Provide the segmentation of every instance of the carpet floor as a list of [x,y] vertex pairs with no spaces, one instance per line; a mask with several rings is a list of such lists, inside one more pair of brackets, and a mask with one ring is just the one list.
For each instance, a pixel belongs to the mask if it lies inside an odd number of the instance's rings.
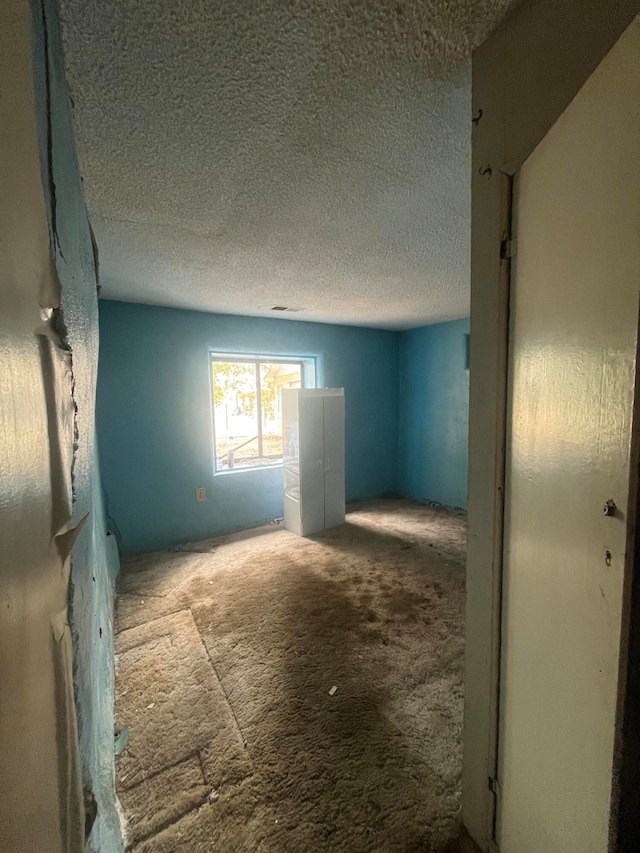
[[127,845],[137,853],[196,853],[200,851],[294,853],[323,850],[378,853],[457,850],[460,806],[463,660],[465,520],[462,516],[403,500],[388,499],[350,505],[346,524],[310,538],[300,538],[276,525],[125,560],[118,590],[116,647],[117,675],[116,719],[118,730],[128,728],[128,743],[117,759],[117,791],[127,820]]

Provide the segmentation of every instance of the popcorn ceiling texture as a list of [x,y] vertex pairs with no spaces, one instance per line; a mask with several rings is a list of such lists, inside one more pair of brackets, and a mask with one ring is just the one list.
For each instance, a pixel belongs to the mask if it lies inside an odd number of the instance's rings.
[[169,2],[165,0],[61,0],[69,83],[75,106],[76,132],[89,207],[100,250],[103,291],[109,298],[209,311],[261,315],[274,304],[305,309],[295,319],[403,328],[463,316],[469,311],[470,170],[470,54],[504,16],[510,0],[376,0],[313,2]]

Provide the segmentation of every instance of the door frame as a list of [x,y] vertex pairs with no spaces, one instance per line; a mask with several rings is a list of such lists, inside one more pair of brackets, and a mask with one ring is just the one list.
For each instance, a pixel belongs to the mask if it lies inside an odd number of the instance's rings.
[[624,573],[616,722],[612,774],[612,792],[609,853],[633,853],[640,848],[640,812],[637,802],[640,779],[640,535],[640,417],[640,311],[639,313],[636,359],[634,401],[631,432],[628,507]]
[[[624,556],[615,723],[611,771],[612,787],[610,805],[608,853],[636,853],[640,848],[640,810],[638,806],[638,791],[640,787],[640,298],[637,305],[636,342],[631,429],[629,448],[628,490]],[[513,225],[513,197],[515,181],[523,163],[510,171],[500,173],[506,200],[503,204],[503,238],[501,242],[501,299],[500,350],[506,364],[499,405],[500,413],[498,445],[502,458],[497,489],[500,493],[500,524],[496,524],[494,567],[496,572],[495,587],[498,598],[494,613],[494,641],[491,664],[494,677],[492,684],[491,711],[495,737],[491,744],[490,762],[495,772],[489,813],[491,836],[487,848],[488,853],[500,853],[496,835],[500,786],[498,775],[501,718],[500,714],[503,593],[502,587],[504,568],[504,524],[506,501],[506,481],[510,403],[509,397],[511,332],[512,260],[517,250],[517,237]],[[505,251],[504,241],[508,240],[508,251]]]
[[495,454],[495,501],[493,538],[494,548],[492,630],[490,700],[490,711],[492,723],[491,738],[489,742],[490,758],[487,784],[489,795],[488,825],[489,853],[497,853],[498,849],[496,838],[498,807],[500,792],[498,772],[500,725],[500,700],[501,678],[504,548],[508,414],[509,410],[509,372],[512,259],[515,250],[512,227],[514,182],[517,171],[512,173],[504,172],[499,173],[502,228],[499,249],[500,268],[499,287],[500,309],[498,319],[500,339],[499,362],[500,381],[496,400],[498,413],[498,430]]
[[[501,595],[503,463],[504,458],[507,331],[504,320],[508,305],[508,288],[504,288],[505,265],[499,250],[507,225],[505,187],[640,11],[640,0],[621,0],[605,11],[601,0],[538,0],[519,4],[472,56],[471,328],[470,367],[468,543],[462,822],[483,852],[492,849],[495,798],[488,782],[495,775],[499,632]],[[634,607],[627,606],[636,623],[640,593],[634,592]],[[639,642],[640,629],[628,632],[630,647]],[[632,684],[625,692],[625,707],[630,701]],[[623,793],[625,773],[621,770],[619,790]],[[624,768],[619,749],[616,758]]]
[[[637,793],[640,786],[640,534],[640,390],[640,307],[639,303],[638,332],[629,470],[629,485],[623,591],[614,751],[612,758],[612,793],[608,853],[635,853],[640,847],[640,811],[637,807]],[[489,702],[490,732],[487,746],[486,853],[500,853],[496,838],[496,828],[500,790],[498,775],[501,673],[505,498],[509,401],[508,397],[510,338],[510,319],[512,260],[516,250],[512,226],[514,182],[522,162],[494,175],[499,186],[501,224],[499,250],[498,372],[500,379],[496,384],[496,414],[493,528],[492,591]]]
[[[623,586],[623,591],[614,751],[612,758],[612,790],[609,847],[608,853],[635,853],[640,847],[640,810],[637,806],[637,793],[640,786],[640,534],[640,393],[640,302],[636,351],[634,396],[630,450],[628,508]],[[491,728],[488,750],[487,809],[486,813],[487,853],[499,853],[496,836],[499,790],[498,771],[501,675],[505,500],[508,421],[508,401],[512,257],[517,249],[512,238],[513,188],[518,170],[499,172],[502,226],[500,243],[499,310],[499,368],[501,379],[496,397],[497,423],[495,454],[495,474],[492,590],[490,680],[489,693]]]

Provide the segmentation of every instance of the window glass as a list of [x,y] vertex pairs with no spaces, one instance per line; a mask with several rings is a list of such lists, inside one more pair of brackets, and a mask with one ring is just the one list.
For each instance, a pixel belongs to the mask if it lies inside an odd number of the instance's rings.
[[216,472],[278,464],[282,463],[282,412],[281,391],[285,388],[302,388],[302,366],[301,362],[223,360],[215,357],[212,362],[214,417],[215,461]]

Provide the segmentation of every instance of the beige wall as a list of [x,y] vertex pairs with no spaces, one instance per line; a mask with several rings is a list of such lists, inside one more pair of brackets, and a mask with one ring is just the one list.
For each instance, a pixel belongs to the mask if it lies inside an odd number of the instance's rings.
[[484,850],[488,849],[493,833],[493,797],[487,784],[495,769],[499,597],[502,547],[502,497],[504,462],[504,410],[506,379],[508,261],[500,261],[500,244],[509,222],[509,182],[505,175],[517,171],[640,9],[640,0],[620,0],[616,5],[599,0],[541,0],[523,3],[473,57],[473,151],[469,480],[469,533],[467,589],[467,633],[463,794],[463,817],[468,830]]
[[67,620],[71,510],[71,461],[73,453],[73,404],[69,353],[61,348],[51,320],[51,311],[59,305],[60,289],[50,253],[49,232],[39,162],[31,58],[30,10],[28,0],[2,0],[0,7],[0,267],[0,586],[0,849],[4,851],[73,851],[83,849],[84,824],[71,660],[71,638]]

